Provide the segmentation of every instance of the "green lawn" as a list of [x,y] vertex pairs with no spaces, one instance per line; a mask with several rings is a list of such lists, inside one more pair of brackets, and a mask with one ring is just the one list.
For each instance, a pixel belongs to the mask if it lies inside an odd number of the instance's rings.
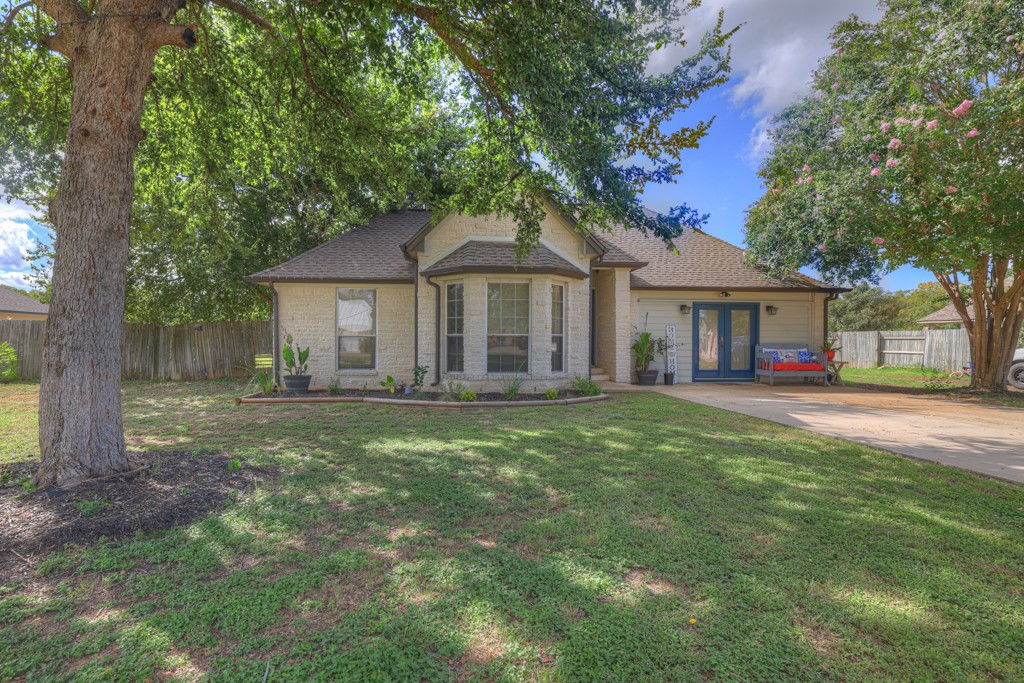
[[[624,680],[1024,681],[1024,488],[654,394],[621,394],[606,402],[568,407],[459,412],[366,405],[235,406],[239,388],[231,383],[137,384],[125,386],[126,429],[133,448],[229,452],[244,462],[282,469],[276,482],[197,523],[160,534],[58,552],[41,564],[33,580],[0,588],[0,680],[134,680],[170,678],[260,681],[270,661],[270,681]],[[34,386],[0,387],[0,459],[34,458]]]
[[988,402],[1024,408],[1024,392],[1011,390],[1004,394],[982,395],[969,392],[970,379],[953,377],[947,372],[940,372],[929,368],[895,367],[871,368],[870,369],[848,368],[843,369],[842,376],[844,383],[850,386],[870,386],[904,388],[915,390],[922,390],[956,400],[967,400]]

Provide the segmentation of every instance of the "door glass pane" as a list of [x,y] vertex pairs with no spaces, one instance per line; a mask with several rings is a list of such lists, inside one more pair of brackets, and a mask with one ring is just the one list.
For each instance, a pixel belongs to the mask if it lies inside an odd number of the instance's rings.
[[718,351],[719,347],[719,313],[717,309],[699,309],[698,320],[699,359],[697,369],[707,371],[716,371],[719,367]]
[[730,310],[731,340],[730,369],[734,371],[748,371],[751,367],[751,313],[750,309],[740,310]]

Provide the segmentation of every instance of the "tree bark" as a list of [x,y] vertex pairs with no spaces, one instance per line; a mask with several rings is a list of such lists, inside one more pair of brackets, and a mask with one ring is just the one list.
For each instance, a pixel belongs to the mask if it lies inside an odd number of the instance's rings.
[[129,469],[122,424],[120,395],[125,286],[134,180],[133,160],[138,144],[144,136],[140,123],[146,89],[150,79],[157,45],[153,39],[153,20],[133,17],[101,17],[74,26],[71,38],[65,38],[60,48],[71,60],[73,94],[66,150],[60,180],[48,214],[56,232],[51,297],[42,365],[39,411],[41,463],[34,482],[39,486],[70,485],[86,479]]

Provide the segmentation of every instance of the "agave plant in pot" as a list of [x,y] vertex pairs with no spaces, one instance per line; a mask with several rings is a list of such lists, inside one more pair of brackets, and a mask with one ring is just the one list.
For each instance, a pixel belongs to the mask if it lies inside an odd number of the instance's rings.
[[294,342],[293,338],[289,333],[286,337],[282,350],[282,356],[288,372],[283,378],[286,392],[302,394],[307,393],[311,380],[311,375],[306,374],[310,347],[303,349]]
[[651,370],[650,366],[656,355],[664,353],[667,349],[668,345],[665,339],[654,337],[651,332],[638,332],[637,337],[632,346],[634,361],[638,382],[642,386],[655,386],[658,374],[658,369]]

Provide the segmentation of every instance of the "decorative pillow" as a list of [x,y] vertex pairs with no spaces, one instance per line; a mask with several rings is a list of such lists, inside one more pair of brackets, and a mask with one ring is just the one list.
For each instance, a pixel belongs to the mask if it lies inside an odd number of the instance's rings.
[[815,361],[814,354],[807,350],[798,350],[798,363],[814,363]]
[[[786,349],[784,350],[779,350],[776,354],[776,362],[789,363],[794,363],[799,362],[799,351],[795,349]],[[781,362],[779,359],[779,355],[781,355]]]
[[770,360],[774,363],[779,363],[783,362],[782,357],[780,350],[771,348],[762,348],[762,352],[765,356],[767,360]]

